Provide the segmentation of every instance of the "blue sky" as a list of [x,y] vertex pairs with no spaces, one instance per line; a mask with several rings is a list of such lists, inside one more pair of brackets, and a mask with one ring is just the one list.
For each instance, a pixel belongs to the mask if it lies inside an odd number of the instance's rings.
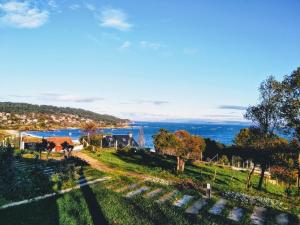
[[0,76],[1,80],[0,101],[26,102],[40,104],[79,107],[135,120],[194,119],[224,121],[242,121],[245,106],[257,103],[259,83],[269,75],[274,75],[278,80],[300,66],[300,2],[296,0],[274,1],[211,0],[169,1],[154,0],[150,1],[130,0],[125,1],[109,0],[46,0],[42,1],[32,0],[13,1],[0,0]]

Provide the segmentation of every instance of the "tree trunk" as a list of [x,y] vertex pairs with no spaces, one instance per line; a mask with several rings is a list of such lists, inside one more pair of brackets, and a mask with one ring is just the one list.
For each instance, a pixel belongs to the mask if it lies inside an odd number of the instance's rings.
[[182,160],[181,172],[184,172],[185,168],[185,162],[186,161]]
[[297,183],[298,191],[298,195],[300,195],[300,152],[298,155],[298,176]]
[[181,158],[177,157],[177,171],[179,171],[180,167],[180,159]]
[[300,195],[300,167],[299,165],[298,172],[297,184],[298,190],[298,195]]
[[264,165],[262,166],[261,167],[261,172],[258,186],[258,190],[261,190],[262,188],[263,183],[264,179],[265,172],[266,170],[266,166]]
[[247,184],[246,185],[247,189],[250,188],[251,184],[251,179],[256,167],[256,164],[254,164],[252,169],[249,174],[247,178]]
[[200,161],[203,161],[203,152],[201,150],[200,155]]
[[178,157],[177,158],[177,171],[179,172],[183,172],[185,167],[185,162],[182,158]]

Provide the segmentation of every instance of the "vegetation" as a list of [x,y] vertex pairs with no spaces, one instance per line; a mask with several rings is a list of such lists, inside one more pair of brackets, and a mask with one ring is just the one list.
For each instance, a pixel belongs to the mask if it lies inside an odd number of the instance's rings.
[[[81,175],[83,173],[87,176],[103,176],[100,172],[92,170],[85,162],[77,158],[71,157],[65,160],[60,156],[50,156],[52,160],[46,160],[46,155],[43,160],[35,158],[34,153],[26,152],[22,153],[22,155],[18,154],[20,151],[13,152],[13,148],[2,148],[0,151],[1,156],[0,173],[0,177],[1,181],[0,186],[0,206],[7,203],[31,198],[69,188],[76,185],[76,181]],[[54,169],[54,174],[49,177],[43,170],[50,167]],[[18,167],[15,163],[16,158],[20,162],[24,163],[27,167]]]
[[74,108],[66,107],[60,107],[45,105],[35,105],[24,103],[0,102],[0,112],[1,114],[0,119],[2,122],[0,128],[5,129],[52,129],[66,127],[81,127],[87,122],[91,123],[95,123],[97,127],[106,126],[108,125],[113,126],[121,126],[126,124],[130,121],[122,119],[109,115],[103,115],[86,110]]
[[185,161],[189,159],[197,160],[201,158],[202,152],[205,148],[205,143],[204,139],[199,136],[191,135],[187,132],[182,130],[174,132],[174,134],[167,131],[168,130],[161,129],[158,134],[154,135],[153,140],[154,138],[154,144],[156,151],[160,154],[164,154],[174,156],[176,156],[177,160],[177,171],[183,172],[185,168]]

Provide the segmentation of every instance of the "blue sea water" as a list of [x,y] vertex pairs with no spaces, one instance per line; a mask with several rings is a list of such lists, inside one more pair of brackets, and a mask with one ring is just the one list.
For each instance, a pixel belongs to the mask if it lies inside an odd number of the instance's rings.
[[[185,130],[195,135],[199,135],[203,137],[212,139],[223,143],[228,145],[232,143],[235,136],[241,129],[246,127],[246,125],[240,124],[220,124],[180,123],[153,122],[135,122],[130,128],[110,129],[103,129],[102,132],[104,133],[119,134],[128,134],[129,132],[133,133],[135,140],[138,140],[139,129],[142,125],[144,130],[145,144],[148,147],[153,147],[152,136],[158,132],[162,128],[166,129],[172,132],[179,130]],[[61,129],[63,130],[47,131],[30,131],[25,133],[44,138],[56,136],[70,136],[72,139],[77,141],[83,133],[81,129]]]

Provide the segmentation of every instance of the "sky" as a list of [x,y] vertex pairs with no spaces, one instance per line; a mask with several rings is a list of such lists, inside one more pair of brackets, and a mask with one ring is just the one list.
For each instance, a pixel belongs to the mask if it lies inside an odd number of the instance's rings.
[[153,0],[149,1],[131,0],[0,0],[0,101],[22,102],[82,108],[105,114],[109,114],[134,120],[153,121],[169,120],[174,121],[190,120],[213,121],[243,121],[243,115],[246,107],[257,103],[259,95],[258,90],[259,84],[271,74],[279,80],[300,66],[300,0],[251,0],[247,1],[241,0]]

